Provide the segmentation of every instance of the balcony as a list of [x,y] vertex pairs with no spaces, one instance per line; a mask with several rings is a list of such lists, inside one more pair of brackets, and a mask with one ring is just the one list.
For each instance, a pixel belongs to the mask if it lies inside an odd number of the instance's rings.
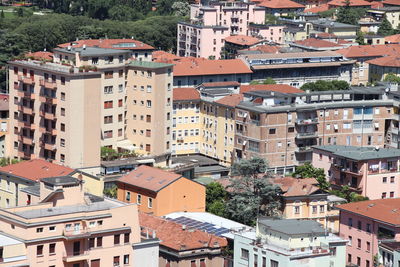
[[53,128],[41,126],[40,128],[40,132],[43,133],[53,135],[57,135],[57,130]]
[[46,119],[50,120],[54,120],[56,118],[55,114],[51,112],[41,110],[43,111],[40,112],[40,116],[44,117]]
[[76,252],[76,251],[74,252],[64,252],[63,257],[63,261],[69,263],[71,262],[86,261],[89,259],[89,251],[82,251]]
[[56,105],[57,103],[57,99],[54,97],[53,97],[46,95],[41,95],[39,98],[40,101],[44,103],[46,103],[52,105]]
[[302,139],[313,138],[317,138],[317,133],[315,132],[306,132],[304,133],[298,133],[296,136],[297,139]]
[[33,137],[22,136],[18,136],[18,141],[23,143],[24,144],[28,145],[32,145],[34,144]]
[[396,173],[398,172],[397,168],[392,168],[390,169],[370,169],[368,170],[368,174],[377,174],[392,173]]
[[29,151],[18,151],[18,157],[25,159],[33,159],[36,157]]
[[17,94],[17,96],[26,98],[35,99],[35,97],[34,93],[27,91],[18,91]]
[[312,147],[310,146],[303,146],[301,147],[297,147],[295,151],[297,153],[305,153],[310,152],[312,151]]
[[77,239],[88,238],[91,234],[88,230],[87,228],[81,228],[77,230],[75,229],[65,229],[63,232],[64,239],[69,240],[73,240]]
[[54,151],[57,150],[57,145],[56,147],[55,143],[51,143],[44,141],[41,140],[40,142],[40,146],[46,150]]
[[36,129],[36,125],[33,123],[22,121],[18,121],[18,124],[17,122],[18,127],[32,129],[30,130],[34,130]]
[[29,107],[23,106],[19,105],[21,106],[18,106],[18,111],[19,111],[25,114],[31,115],[35,114],[34,113],[33,109]]
[[53,89],[57,89],[57,85],[55,81],[47,81],[43,79],[40,79],[40,86],[45,87],[43,88]]
[[22,83],[30,85],[34,85],[35,83],[35,82],[33,77],[29,77],[21,75],[18,75],[18,81],[22,82]]
[[360,170],[356,169],[352,169],[348,168],[349,169],[343,168],[342,167],[341,171],[348,174],[355,176],[362,176],[363,174],[364,173]]
[[318,118],[312,118],[310,119],[298,119],[296,122],[297,125],[307,125],[318,124]]

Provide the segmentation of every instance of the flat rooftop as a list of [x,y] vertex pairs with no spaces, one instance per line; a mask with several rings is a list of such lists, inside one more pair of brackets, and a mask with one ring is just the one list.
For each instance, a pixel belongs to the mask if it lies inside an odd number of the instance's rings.
[[297,235],[320,234],[325,234],[325,230],[322,225],[317,222],[313,220],[309,220],[287,219],[276,219],[278,220],[271,219],[259,218],[258,223],[264,226],[273,231],[279,232],[288,235],[293,236]]
[[180,156],[172,157],[171,160],[173,164],[178,163],[186,163],[184,164],[191,163],[196,163],[200,166],[206,166],[217,165],[219,164],[218,160],[213,159],[202,155],[189,155],[187,156]]
[[388,148],[381,148],[377,149],[374,147],[359,147],[351,146],[329,145],[323,146],[314,146],[313,148],[320,150],[326,151],[332,153],[336,156],[351,159],[357,161],[368,160],[388,158],[400,157],[400,149]]

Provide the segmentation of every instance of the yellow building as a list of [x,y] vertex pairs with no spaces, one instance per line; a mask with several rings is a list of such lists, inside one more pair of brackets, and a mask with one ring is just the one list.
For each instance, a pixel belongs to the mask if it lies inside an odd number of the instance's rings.
[[27,199],[22,200],[19,198],[20,190],[24,190],[24,188],[29,187],[32,191],[32,186],[37,185],[42,178],[52,177],[71,176],[83,180],[84,184],[85,192],[99,196],[103,196],[104,183],[102,179],[67,167],[39,159],[35,159],[33,160],[25,161],[0,168],[0,208],[5,208],[20,205],[30,204],[32,198],[36,197],[36,192],[24,192],[28,194]]
[[345,200],[334,196],[330,196],[326,193],[320,190],[318,186],[318,182],[313,178],[308,178],[300,179],[289,177],[280,178],[274,179],[274,183],[280,186],[283,192],[283,197],[284,201],[282,211],[283,217],[287,219],[311,219],[320,223],[330,231],[336,233],[339,229],[339,211],[332,209],[333,205],[337,203],[345,202]]

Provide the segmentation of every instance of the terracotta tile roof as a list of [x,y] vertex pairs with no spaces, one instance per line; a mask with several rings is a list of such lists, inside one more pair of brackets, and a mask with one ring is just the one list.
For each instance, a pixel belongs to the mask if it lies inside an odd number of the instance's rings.
[[34,160],[25,161],[3,167],[0,168],[0,173],[7,173],[30,180],[37,181],[43,178],[59,176],[64,176],[72,173],[76,170],[60,165],[56,164],[40,159],[32,159]]
[[315,35],[319,38],[327,39],[325,38],[334,38],[338,37],[336,35],[331,33],[322,32]]
[[200,100],[200,93],[194,88],[188,87],[184,87],[186,88],[174,88],[173,91],[173,101],[194,100]]
[[305,9],[304,12],[316,13],[325,11],[329,10],[328,4],[321,4],[321,5],[313,7],[314,8]]
[[257,84],[255,85],[242,85],[240,89],[240,93],[243,93],[251,91],[265,91],[263,90],[285,93],[301,93],[305,92],[301,90],[292,86],[284,84],[265,84],[267,85],[261,84]]
[[374,65],[382,66],[387,67],[400,67],[400,57],[398,56],[387,56],[385,57],[381,57],[366,61],[366,63],[368,63]]
[[221,104],[227,106],[234,107],[238,105],[243,99],[243,95],[241,94],[232,94],[227,96],[226,96],[216,101],[216,103]]
[[25,56],[29,58],[30,57],[32,57],[37,60],[53,60],[53,53],[44,51],[38,51],[40,52],[35,52],[27,53]]
[[[352,6],[366,6],[370,7],[371,5],[371,3],[367,1],[363,0],[349,0],[349,5]],[[330,8],[335,7],[339,7],[344,6],[347,4],[346,1],[342,0],[333,0],[327,3]]]
[[235,74],[248,74],[252,73],[251,69],[240,59],[215,60],[211,60],[202,58],[185,58],[175,63],[174,70],[174,76],[185,76],[208,75]]
[[299,41],[295,41],[295,43],[303,46],[319,48],[338,47],[340,47],[341,46],[336,43],[332,42],[314,38],[310,38],[303,40]]
[[358,44],[353,42],[341,39],[340,39],[336,41],[338,42],[336,43],[341,44],[353,44],[358,45]]
[[396,55],[400,53],[400,44],[384,44],[382,45],[369,45],[351,46],[347,48],[346,48],[334,51],[338,53],[339,53],[348,58],[371,57],[379,57],[383,56]]
[[396,6],[400,6],[400,1],[398,0],[384,0],[383,3],[384,6],[388,5],[390,6],[394,5]]
[[385,42],[390,43],[400,43],[400,34],[396,34],[394,35],[386,36],[385,38]]
[[152,52],[152,57],[153,61],[159,62],[162,63],[170,63],[174,61],[180,60],[182,58],[171,53],[166,52],[161,50],[159,50],[157,51]]
[[227,240],[224,238],[198,230],[187,228],[183,230],[183,225],[158,217],[140,212],[139,213],[139,223],[142,228],[156,231],[156,235],[161,241],[160,245],[177,251],[182,251],[207,248],[222,248],[227,246]]
[[371,1],[371,8],[380,8],[384,6],[382,1]]
[[294,8],[304,8],[305,6],[290,0],[265,0],[257,4],[260,6],[269,8],[274,9]]
[[240,86],[240,83],[235,81],[227,81],[223,82],[214,82],[202,83],[202,86],[205,87],[226,87],[224,86],[228,87],[235,86]]
[[[131,39],[88,39],[86,40],[80,40],[66,43],[57,45],[60,47],[67,47],[71,45],[71,42],[73,47],[82,47],[84,44],[88,47],[112,48],[118,49],[141,50],[152,50],[155,48],[151,46],[140,41]],[[134,44],[131,46],[119,46],[119,44]]]
[[234,36],[229,36],[225,38],[225,41],[239,45],[245,46],[249,46],[254,45],[260,42],[261,40],[255,37],[243,35],[232,35]]
[[182,175],[171,172],[166,171],[156,168],[144,165],[141,165],[136,169],[128,174],[118,179],[117,181],[123,183],[141,188],[146,189],[150,191],[157,192],[170,184],[174,182],[182,177]]
[[281,178],[275,178],[272,183],[279,185],[284,193],[283,192],[283,196],[287,197],[296,196],[307,196],[312,194],[315,193],[320,190],[318,186],[317,187],[318,183],[315,178],[307,178],[301,179],[290,177],[285,177]]
[[246,49],[240,50],[241,51],[259,51],[263,53],[279,53],[279,47],[275,46],[267,45],[258,45],[258,46]]
[[364,216],[387,223],[394,225],[400,226],[400,198],[391,198],[389,199],[385,199],[371,200],[349,203],[337,206],[335,207],[341,210],[358,214]]

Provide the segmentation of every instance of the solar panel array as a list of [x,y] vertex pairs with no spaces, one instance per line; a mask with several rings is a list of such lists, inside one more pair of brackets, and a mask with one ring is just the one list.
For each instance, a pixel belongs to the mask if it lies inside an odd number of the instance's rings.
[[230,232],[230,230],[226,228],[222,227],[219,227],[213,224],[205,222],[198,221],[193,219],[182,216],[173,219],[171,218],[167,218],[167,219],[186,226],[190,228],[193,228],[204,231],[208,233],[220,236],[223,234]]

